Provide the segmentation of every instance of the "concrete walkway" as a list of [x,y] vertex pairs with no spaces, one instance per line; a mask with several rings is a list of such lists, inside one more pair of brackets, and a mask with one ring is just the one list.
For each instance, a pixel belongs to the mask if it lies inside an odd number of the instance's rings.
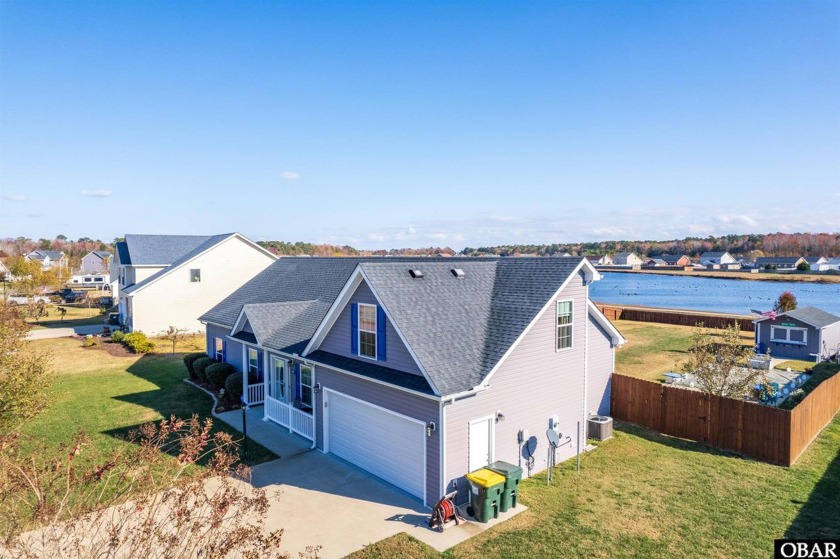
[[48,327],[41,329],[30,330],[26,337],[31,340],[39,340],[66,337],[70,337],[76,335],[81,335],[96,334],[103,331],[103,324],[98,325],[86,325],[71,327]]
[[[434,502],[427,507],[407,493],[336,457],[311,449],[311,442],[272,422],[263,422],[263,408],[259,406],[247,411],[246,420],[249,437],[275,452],[281,458],[252,468],[252,484],[267,491],[271,503],[266,522],[266,529],[284,529],[282,548],[294,556],[312,546],[322,546],[318,555],[324,559],[343,557],[368,545],[402,532],[406,533],[440,551],[444,551],[525,510],[524,505],[500,514],[500,518],[485,524],[473,522],[451,527],[442,533],[428,528],[427,524]],[[242,411],[218,413],[218,418],[241,431]]]

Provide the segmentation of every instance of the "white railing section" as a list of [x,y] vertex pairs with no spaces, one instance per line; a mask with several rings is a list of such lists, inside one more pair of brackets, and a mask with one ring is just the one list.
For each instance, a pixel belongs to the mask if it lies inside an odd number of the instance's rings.
[[301,435],[306,438],[314,441],[314,417],[310,414],[297,409],[293,407],[289,407],[291,414],[290,421],[290,430]]
[[248,386],[247,401],[248,405],[262,404],[264,400],[264,396],[265,388],[263,384],[253,384]]
[[268,419],[273,421],[284,427],[288,428],[290,432],[296,433],[310,440],[314,440],[315,432],[314,416],[311,414],[298,409],[291,405],[275,399],[269,396],[265,398],[265,414]]
[[288,405],[271,397],[267,397],[265,401],[265,406],[266,416],[271,420],[279,424],[284,427],[289,427],[289,418],[290,414]]

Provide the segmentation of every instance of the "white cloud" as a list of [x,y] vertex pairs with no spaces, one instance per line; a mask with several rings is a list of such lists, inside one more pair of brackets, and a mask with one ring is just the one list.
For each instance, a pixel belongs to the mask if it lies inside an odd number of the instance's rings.
[[20,202],[27,200],[27,196],[20,194],[9,194],[11,195],[6,195],[2,196],[3,199],[11,201]]
[[300,173],[292,171],[285,171],[280,174],[280,178],[288,181],[299,180],[301,177]]
[[105,189],[85,189],[81,191],[81,195],[87,197],[98,197],[102,198],[104,197],[108,197],[112,195],[112,191]]

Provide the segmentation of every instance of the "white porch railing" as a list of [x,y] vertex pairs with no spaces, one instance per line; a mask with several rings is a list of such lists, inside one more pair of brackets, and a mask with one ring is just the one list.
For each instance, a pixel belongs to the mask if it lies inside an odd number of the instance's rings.
[[291,414],[290,421],[290,430],[297,433],[310,440],[314,440],[314,417],[310,414],[293,407],[289,407]]
[[310,440],[314,440],[315,427],[313,415],[305,412],[296,408],[290,404],[282,402],[271,397],[265,398],[265,413],[267,418],[287,428],[292,432],[296,433]]
[[265,389],[264,384],[260,383],[261,384],[256,384],[248,385],[247,396],[247,404],[250,405],[260,404],[264,402],[264,397]]

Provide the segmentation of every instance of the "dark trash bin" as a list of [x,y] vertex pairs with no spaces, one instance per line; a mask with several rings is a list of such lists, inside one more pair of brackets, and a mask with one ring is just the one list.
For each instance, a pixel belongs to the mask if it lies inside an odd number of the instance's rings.
[[500,497],[505,483],[505,478],[495,472],[483,468],[465,475],[471,486],[470,497],[470,503],[473,510],[473,515],[479,522],[486,523],[492,518],[498,518]]
[[522,479],[522,468],[513,464],[502,461],[498,461],[489,465],[487,469],[497,473],[505,478],[505,483],[500,502],[500,511],[505,512],[511,508],[515,508],[517,503],[518,487]]

